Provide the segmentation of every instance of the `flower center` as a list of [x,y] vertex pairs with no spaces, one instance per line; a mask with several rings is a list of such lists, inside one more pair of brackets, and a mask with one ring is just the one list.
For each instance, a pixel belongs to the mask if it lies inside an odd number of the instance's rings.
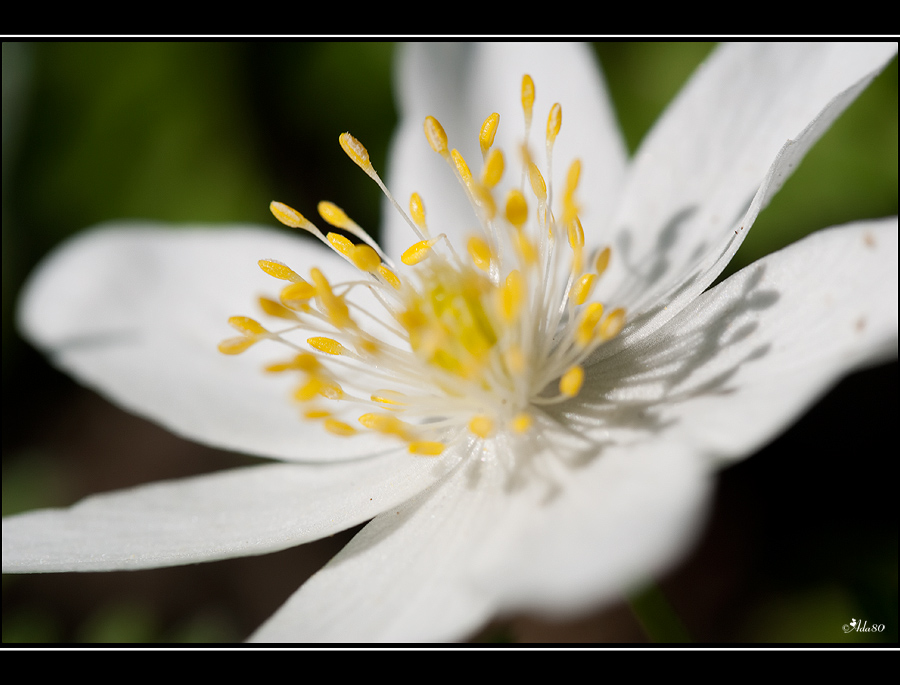
[[[228,323],[242,334],[218,345],[224,354],[238,354],[264,338],[278,341],[295,351],[292,358],[266,367],[272,373],[298,372],[301,380],[293,396],[304,405],[305,418],[322,421],[326,431],[349,437],[364,429],[392,435],[406,442],[412,454],[438,455],[460,432],[486,439],[499,430],[527,434],[541,408],[577,396],[584,380],[583,362],[598,346],[617,335],[626,322],[624,309],[608,312],[590,294],[610,260],[610,248],[587,253],[575,196],[582,163],[576,159],[569,168],[558,217],[550,208],[554,190],[545,181],[527,146],[534,99],[534,84],[527,74],[522,81],[522,102],[525,118],[521,182],[501,196],[497,189],[505,170],[504,154],[492,147],[500,115],[487,117],[478,135],[484,163],[480,177],[475,177],[459,152],[449,148],[446,134],[437,119],[428,116],[423,127],[431,148],[448,162],[473,207],[480,225],[460,254],[444,234],[431,237],[421,196],[413,192],[407,213],[403,211],[374,170],[365,147],[347,132],[339,137],[346,154],[376,182],[418,238],[402,255],[399,269],[363,229],[334,204],[322,201],[317,209],[325,221],[356,239],[334,232],[324,234],[296,210],[274,201],[270,211],[284,224],[310,232],[352,265],[361,278],[332,285],[322,272],[313,267],[308,281],[281,262],[263,259],[258,264],[268,275],[287,282],[276,299],[260,298],[264,313],[292,322],[289,328],[273,332],[249,317],[231,317]],[[559,103],[550,109],[545,139],[547,169],[551,168],[553,144],[562,124]],[[358,302],[360,288],[375,298],[377,311]],[[306,343],[293,339],[302,332]]]

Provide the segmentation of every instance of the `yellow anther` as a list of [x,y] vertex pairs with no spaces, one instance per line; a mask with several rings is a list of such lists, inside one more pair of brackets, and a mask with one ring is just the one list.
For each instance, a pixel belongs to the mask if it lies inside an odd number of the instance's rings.
[[295,313],[281,304],[267,297],[260,297],[259,300],[260,305],[264,312],[270,315],[290,320],[296,321],[297,317]]
[[400,406],[407,405],[406,396],[399,392],[385,389],[387,390],[380,390],[371,395],[370,399],[381,404]]
[[364,272],[373,273],[378,270],[381,264],[381,259],[377,252],[369,246],[364,244],[354,245],[349,255],[351,260],[357,268]]
[[403,437],[407,432],[407,424],[393,416],[389,416],[371,413],[359,416],[358,421],[367,428],[386,434],[391,434]]
[[559,385],[560,392],[567,397],[573,397],[577,395],[581,388],[584,380],[584,369],[580,366],[573,366],[561,377]]
[[280,262],[272,260],[259,260],[258,264],[263,271],[269,275],[282,280],[288,280],[294,282],[300,282],[304,280],[301,277],[287,266]]
[[531,77],[527,74],[523,76],[521,91],[521,100],[525,119],[526,129],[530,127],[532,116],[535,97],[535,90],[534,83]]
[[233,316],[228,319],[228,324],[240,332],[250,336],[261,336],[269,333],[265,328],[253,319],[245,316]]
[[345,348],[337,341],[330,338],[318,336],[319,337],[312,337],[307,340],[308,344],[313,348],[331,355],[341,355]]
[[519,413],[511,422],[511,428],[516,432],[521,434],[528,431],[532,424],[532,418],[530,414],[526,413]]
[[443,443],[431,441],[414,441],[409,444],[409,451],[411,454],[423,456],[437,456],[441,454],[445,447]]
[[305,281],[301,281],[294,283],[283,288],[280,294],[280,298],[284,304],[295,302],[306,302],[315,295],[315,289],[313,285]]
[[486,242],[481,237],[473,236],[468,240],[467,248],[470,256],[474,264],[483,271],[489,271],[492,256],[490,248]]
[[623,329],[625,322],[626,314],[624,309],[618,308],[609,314],[609,315],[600,326],[599,335],[602,341],[607,341],[615,337]]
[[318,233],[318,229],[300,213],[296,210],[283,203],[274,201],[270,203],[270,210],[277,220],[283,224],[295,228],[301,228],[314,233]]
[[595,266],[598,277],[603,275],[609,264],[611,253],[611,249],[607,246],[597,257]]
[[354,223],[348,216],[339,206],[327,201],[320,201],[317,207],[319,213],[322,218],[331,225],[340,228],[345,229]]
[[555,103],[552,107],[548,116],[546,137],[548,145],[552,145],[559,132],[561,125],[561,106],[559,103]]
[[430,255],[431,247],[435,240],[427,240],[419,241],[406,250],[401,256],[401,261],[405,264],[411,266],[419,263],[425,259]]
[[342,328],[352,323],[349,313],[348,307],[341,297],[334,295],[327,280],[320,270],[316,268],[312,268],[310,273],[315,287],[315,292],[317,300],[328,315],[331,324],[338,328]]
[[516,245],[521,256],[525,263],[531,265],[535,264],[538,259],[538,252],[524,231],[519,230],[516,234]]
[[575,336],[577,344],[582,347],[587,346],[593,338],[594,331],[603,313],[603,306],[600,302],[595,302],[590,304],[584,309],[581,320],[577,327]]
[[429,143],[434,151],[442,155],[446,155],[448,148],[448,142],[446,134],[443,128],[436,118],[432,116],[427,116],[424,123],[424,131]]
[[496,214],[496,206],[489,188],[479,183],[473,183],[470,187],[475,202],[482,211],[484,220],[492,221]]
[[572,248],[576,250],[583,248],[584,244],[584,233],[582,224],[576,215],[567,225],[568,233],[569,243]]
[[494,427],[494,423],[492,419],[486,416],[475,416],[469,421],[468,428],[470,432],[479,437],[485,439],[492,433]]
[[228,355],[235,355],[243,352],[258,341],[256,338],[246,337],[241,336],[228,339],[219,343],[218,348],[219,352]]
[[328,399],[339,400],[344,398],[344,393],[340,385],[334,381],[326,380],[322,380],[322,386],[318,391],[320,395]]
[[504,319],[508,322],[515,319],[520,311],[525,298],[525,281],[519,270],[513,270],[507,277],[504,283],[501,287],[501,308]]
[[541,203],[545,202],[547,197],[546,184],[536,164],[530,162],[528,169],[530,185],[534,194]]
[[419,194],[415,192],[411,194],[409,207],[412,220],[420,229],[425,230],[426,228],[426,217],[424,204]]
[[522,349],[515,345],[511,345],[504,353],[504,361],[508,370],[514,374],[520,374],[526,369],[527,359]]
[[579,212],[579,208],[575,200],[575,191],[577,187],[581,171],[581,165],[580,161],[576,159],[571,165],[567,174],[567,179],[566,188],[563,195],[563,223],[567,224],[575,218]]
[[321,365],[316,356],[307,352],[302,352],[296,356],[292,362],[292,365],[301,370],[311,372],[319,368]]
[[490,151],[485,161],[485,165],[482,174],[482,184],[488,188],[492,188],[501,180],[504,170],[504,157],[500,150],[495,149]]
[[383,264],[380,264],[377,270],[383,279],[396,290],[400,290],[401,284],[400,279],[387,267]]
[[337,252],[349,258],[354,245],[349,239],[337,233],[329,232],[326,236],[328,241]]
[[342,148],[351,160],[355,163],[368,174],[374,171],[366,148],[354,137],[348,131],[340,135],[339,140]]
[[325,429],[334,434],[340,436],[351,436],[357,433],[355,428],[343,422],[330,418],[325,420],[323,425]]
[[323,409],[314,408],[310,408],[303,413],[304,417],[308,419],[314,420],[318,419],[327,418],[331,416],[331,412]]
[[527,221],[528,215],[528,210],[527,203],[523,194],[518,190],[511,190],[507,196],[506,207],[506,218],[515,227],[521,229]]
[[329,399],[338,400],[343,398],[344,394],[340,385],[333,381],[321,377],[315,374],[311,374],[306,383],[297,389],[294,394],[295,399],[302,401],[308,401],[318,396],[322,396]]
[[299,401],[306,402],[318,396],[323,387],[324,383],[322,379],[316,375],[311,375],[303,385],[298,387],[294,393],[294,398]]
[[596,282],[596,275],[589,273],[581,276],[573,285],[570,297],[576,306],[584,303],[589,296]]
[[302,370],[310,373],[319,369],[321,365],[315,355],[305,352],[297,355],[289,362],[278,363],[269,365],[265,369],[267,372],[274,373],[282,372],[288,370]]
[[457,170],[461,178],[467,187],[472,185],[472,174],[465,160],[457,149],[453,149],[450,153]]
[[566,193],[571,193],[575,191],[579,182],[582,167],[580,159],[574,159],[568,170],[566,180]]
[[500,117],[498,113],[493,113],[484,120],[479,135],[479,143],[483,157],[493,144]]

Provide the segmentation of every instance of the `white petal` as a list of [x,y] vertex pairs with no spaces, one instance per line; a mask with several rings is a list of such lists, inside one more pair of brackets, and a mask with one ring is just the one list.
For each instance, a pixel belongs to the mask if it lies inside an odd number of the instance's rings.
[[555,614],[582,611],[619,596],[673,562],[691,544],[707,500],[709,480],[696,458],[660,443],[636,449],[594,446],[592,455],[580,464],[561,465],[546,451],[526,480],[513,480],[502,464],[510,456],[492,442],[485,461],[468,461],[450,478],[402,506],[384,513],[363,529],[344,550],[310,580],[250,639],[257,641],[426,641],[464,639],[497,611],[530,608]]
[[249,315],[275,331],[291,325],[283,320],[259,316],[258,295],[276,296],[285,283],[263,273],[257,264],[258,259],[276,259],[305,275],[317,264],[333,279],[358,279],[357,272],[318,243],[259,228],[169,229],[155,225],[114,224],[82,235],[64,245],[40,265],[23,291],[19,309],[20,328],[28,339],[46,352],[58,366],[128,410],[159,423],[179,435],[217,447],[268,457],[297,460],[349,458],[393,449],[397,444],[375,434],[347,439],[328,434],[319,424],[303,420],[291,394],[298,378],[263,373],[266,364],[291,359],[292,350],[270,341],[261,341],[239,357],[218,353],[218,343],[237,334],[226,323],[231,315]]
[[637,153],[613,227],[617,257],[601,285],[619,292],[611,299],[637,316],[653,317],[653,323],[643,322],[642,335],[662,324],[710,284],[734,254],[758,214],[800,162],[806,152],[897,52],[896,43],[774,44],[751,44],[722,45],[703,65],[664,114]]
[[746,456],[783,430],[845,374],[857,368],[897,358],[898,304],[897,217],[820,231],[749,266],[701,296],[648,340],[592,367],[580,400],[594,402],[594,412],[608,406],[627,416],[626,411],[665,428],[664,438],[674,444],[681,443],[717,459]]
[[187,479],[158,483],[90,497],[70,508],[35,511],[3,519],[3,573],[118,570],[161,567],[273,552],[330,535],[366,520],[427,487],[445,473],[446,462],[422,459],[401,452],[357,462],[321,465],[276,464],[230,470]]
[[[423,197],[432,234],[447,233],[456,244],[478,228],[475,215],[451,169],[442,158],[431,150],[423,131],[425,116],[434,115],[446,130],[450,147],[459,149],[475,175],[480,173],[482,162],[477,138],[483,121],[495,111],[501,118],[495,144],[505,154],[506,179],[518,186],[521,162],[518,150],[525,132],[520,89],[524,73],[533,76],[536,93],[530,147],[544,170],[544,139],[548,114],[554,102],[562,104],[562,127],[554,148],[553,178],[557,188],[562,188],[569,164],[577,157],[584,163],[580,186],[585,205],[585,229],[600,225],[612,208],[624,174],[627,153],[594,55],[586,45],[567,43],[430,43],[403,47],[398,65],[398,102],[402,118],[392,143],[388,186],[405,209],[413,190]],[[414,235],[393,209],[386,207],[383,225],[386,244],[392,254],[398,254],[414,241]]]

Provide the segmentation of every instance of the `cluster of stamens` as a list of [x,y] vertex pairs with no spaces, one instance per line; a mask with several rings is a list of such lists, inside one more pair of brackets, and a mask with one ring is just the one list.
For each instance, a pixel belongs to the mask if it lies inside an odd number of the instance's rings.
[[[456,149],[449,149],[446,134],[437,119],[427,116],[423,127],[430,146],[448,162],[474,208],[481,229],[468,240],[465,254],[458,254],[445,235],[430,235],[421,196],[413,192],[407,214],[397,203],[372,166],[366,148],[347,132],[339,137],[346,154],[376,182],[418,238],[402,255],[400,270],[367,233],[334,204],[322,201],[317,209],[324,220],[357,240],[335,232],[324,233],[297,211],[277,201],[270,204],[271,213],[284,225],[309,231],[359,271],[360,279],[332,285],[317,267],[306,280],[281,261],[259,260],[261,270],[285,282],[278,299],[259,298],[264,313],[292,322],[286,330],[274,331],[245,316],[230,317],[229,324],[242,335],[220,342],[219,351],[236,355],[263,339],[277,340],[293,350],[292,358],[265,368],[272,373],[296,372],[301,379],[293,396],[304,405],[303,415],[336,435],[351,436],[365,429],[405,440],[412,454],[438,456],[460,428],[482,440],[503,429],[518,434],[528,433],[541,407],[577,396],[584,380],[583,362],[599,345],[617,335],[626,322],[624,309],[605,313],[602,303],[588,299],[611,258],[609,247],[587,255],[575,195],[582,165],[577,159],[568,169],[559,218],[550,209],[553,194],[524,143],[521,147],[523,170],[519,186],[508,191],[500,212],[496,190],[506,167],[502,151],[492,147],[500,116],[494,112],[485,121],[478,136],[484,164],[479,179]],[[545,140],[548,175],[562,115],[559,103],[550,109]],[[373,316],[348,297],[355,288],[367,288],[384,309],[385,317]],[[534,84],[526,74],[521,85],[527,142],[534,100]],[[303,347],[290,338],[297,330],[308,336]],[[372,325],[360,326],[364,320],[382,327],[385,335],[372,334]],[[530,208],[525,189],[534,197]]]

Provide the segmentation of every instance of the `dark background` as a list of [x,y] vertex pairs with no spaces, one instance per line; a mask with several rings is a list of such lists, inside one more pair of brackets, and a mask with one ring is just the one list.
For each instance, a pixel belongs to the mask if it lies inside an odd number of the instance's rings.
[[[383,172],[390,134],[396,121],[390,81],[393,45],[385,43],[3,43],[3,310],[3,513],[71,503],[90,493],[251,463],[254,459],[193,445],[120,410],[57,372],[16,334],[13,322],[17,293],[25,276],[47,251],[64,239],[100,221],[130,217],[172,222],[242,222],[276,226],[267,208],[270,199],[282,199],[310,215],[318,199],[333,199],[376,236],[381,193],[340,151],[336,136],[348,129],[366,145],[377,168]],[[897,640],[897,521],[895,499],[897,363],[856,374],[842,383],[789,432],[756,455],[721,474],[714,514],[701,545],[660,585],[695,639],[702,642],[889,642]],[[241,641],[350,538],[348,533],[278,554],[179,568],[124,573],[3,576],[3,642]],[[821,227],[897,213],[897,59],[813,149],[754,227],[735,260],[740,267]],[[596,46],[631,151],[712,46],[708,44],[610,43]],[[523,615],[495,622],[475,639],[483,641],[638,641],[644,639],[639,624],[624,604],[568,622],[552,623]],[[855,617],[887,626],[882,635],[843,634],[840,627]]]

